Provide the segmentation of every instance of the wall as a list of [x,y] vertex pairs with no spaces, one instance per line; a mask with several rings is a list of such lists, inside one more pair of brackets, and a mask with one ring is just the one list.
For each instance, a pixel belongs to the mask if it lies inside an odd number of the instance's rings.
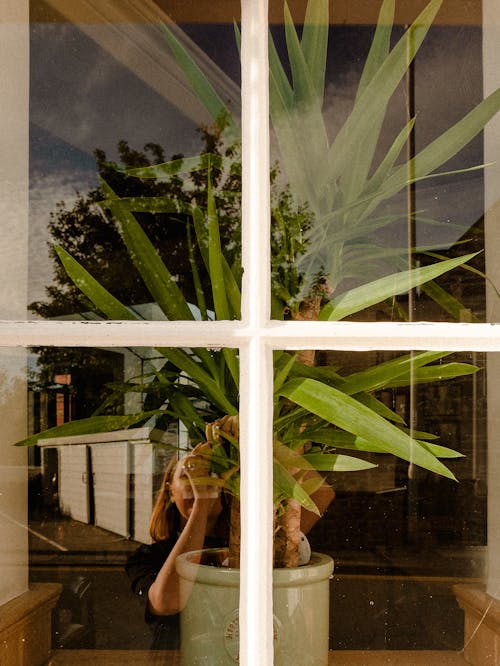
[[[28,2],[24,0],[0,0],[0,88],[2,95],[0,134],[0,265],[0,319],[25,319],[27,294],[28,168],[28,68],[29,61]],[[25,450],[15,448],[11,444],[26,435],[26,355],[23,350],[0,350],[0,410],[7,418],[3,417],[0,432],[0,542],[3,546],[0,550],[0,605],[27,590],[28,573],[27,564],[28,549],[26,524],[27,518],[27,459]]]

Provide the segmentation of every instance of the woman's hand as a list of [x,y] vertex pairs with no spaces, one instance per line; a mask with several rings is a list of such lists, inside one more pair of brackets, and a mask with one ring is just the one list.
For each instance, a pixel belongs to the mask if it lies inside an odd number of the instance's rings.
[[220,487],[216,479],[210,473],[212,449],[209,443],[205,442],[196,446],[191,454],[182,459],[184,470],[191,483],[195,498],[204,499],[213,499],[219,497],[220,491]]
[[174,472],[170,487],[171,496],[181,514],[187,519],[196,505],[202,504],[207,511],[210,518],[215,518],[220,514],[222,507],[220,500],[220,483],[216,476],[210,475],[210,469],[212,450],[208,443],[198,444],[192,452],[180,460]]

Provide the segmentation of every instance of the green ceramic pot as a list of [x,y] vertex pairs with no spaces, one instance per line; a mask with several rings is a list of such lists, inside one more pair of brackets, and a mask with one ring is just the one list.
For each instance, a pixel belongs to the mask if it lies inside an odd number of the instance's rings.
[[[239,570],[217,565],[225,559],[226,553],[222,548],[182,554],[176,564],[181,581],[181,591],[187,595],[188,601],[181,615],[181,652],[183,665],[231,666],[238,662],[239,634],[238,610],[239,596]],[[273,576],[273,597],[275,666],[328,666],[329,626],[329,583],[333,569],[333,559],[328,556],[313,552],[310,564],[290,569],[275,569]]]

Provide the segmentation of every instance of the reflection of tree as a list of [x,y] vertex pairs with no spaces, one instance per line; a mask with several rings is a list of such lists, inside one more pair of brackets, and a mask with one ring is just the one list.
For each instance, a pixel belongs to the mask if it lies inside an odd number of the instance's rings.
[[[99,282],[120,301],[133,308],[152,301],[151,296],[133,263],[119,233],[119,226],[107,208],[97,205],[106,198],[104,189],[99,186],[84,195],[80,194],[71,209],[60,201],[49,219],[50,251],[54,267],[54,282],[46,288],[46,299],[30,303],[31,311],[46,318],[76,315],[93,318],[96,308],[75,285],[58,259],[55,247],[62,246]],[[162,259],[169,267],[187,301],[196,304],[196,286],[190,261],[194,261],[207,299],[206,308],[213,309],[209,280],[197,244],[191,242],[193,221],[189,212],[196,206],[203,210],[207,208],[207,169],[193,170],[187,176],[174,173],[163,175],[159,178],[141,179],[127,175],[126,170],[165,163],[165,150],[160,146],[149,142],[142,151],[131,148],[126,140],[118,143],[119,165],[107,161],[104,151],[97,149],[95,153],[98,175],[121,197],[144,199],[161,197],[175,203],[175,208],[182,212],[136,213],[138,221]],[[106,354],[101,350],[66,348],[37,348],[38,369],[31,381],[32,391],[40,392],[54,386],[54,376],[59,373],[70,374],[72,378],[71,392],[75,406],[73,418],[89,417],[103,401],[105,389],[102,382],[118,381],[116,366],[122,368],[122,361],[117,354]],[[240,273],[241,163],[238,143],[227,145],[223,141],[224,120],[218,120],[213,126],[200,128],[203,146],[201,153],[211,155],[210,180],[216,204],[222,244],[227,262]],[[303,247],[300,235],[309,225],[308,211],[294,209],[289,190],[278,187],[279,173],[275,169],[271,173],[272,192],[273,304],[274,315],[280,318],[290,310],[287,305],[299,291],[302,280],[293,263]],[[115,404],[106,406],[104,413],[119,413],[123,406]],[[88,377],[100,378],[101,386]],[[171,160],[183,158],[175,154]],[[217,156],[223,158],[218,167]]]
[[[148,302],[150,297],[135,267],[130,265],[125,247],[110,213],[105,213],[96,205],[106,197],[98,186],[84,195],[80,194],[72,208],[67,208],[64,202],[58,203],[49,223],[50,241],[50,254],[54,262],[54,283],[46,288],[47,298],[30,304],[30,310],[46,318],[89,311],[94,308],[68,277],[54,250],[56,244],[68,249],[74,257],[84,265],[91,274],[119,299],[130,305]],[[206,205],[206,182],[197,174],[193,174],[188,185],[180,177],[173,175],[163,181],[155,180],[143,181],[128,176],[113,163],[108,162],[103,150],[95,150],[98,174],[122,197],[166,197],[178,201],[180,205],[194,200],[201,206]],[[157,214],[145,213],[138,216],[142,226],[161,256],[168,259],[183,291],[189,300],[193,300],[193,287],[186,246],[186,214]],[[225,213],[220,227],[226,243],[230,248],[230,238],[239,232],[239,224],[236,224],[240,186],[239,174],[224,178],[224,187],[218,191],[220,209]],[[132,149],[126,141],[119,141],[118,149],[121,166],[128,168],[148,166],[166,161],[163,148],[156,144],[147,144],[142,152]],[[228,151],[221,144],[219,129],[202,129],[204,151],[220,154]],[[213,169],[213,177],[216,184],[223,179],[222,171]]]
[[[116,297],[131,306],[150,302],[151,298],[137,270],[130,262],[116,223],[109,212],[104,213],[97,204],[105,198],[103,190],[99,187],[79,196],[71,209],[60,201],[49,219],[50,255],[53,259],[54,283],[46,287],[46,298],[28,305],[31,311],[46,318],[89,313],[96,310],[70,279],[57,257],[54,247],[59,244],[66,248]],[[52,404],[54,395],[59,389],[54,379],[58,373],[71,374],[71,386],[64,389],[70,394],[73,406],[71,418],[81,418],[91,415],[104,399],[104,383],[119,380],[123,371],[122,355],[91,349],[61,348],[37,348],[38,368],[29,385],[36,395],[46,391],[49,414],[43,417],[49,421],[46,425],[55,425]],[[128,176],[114,163],[108,162],[105,152],[97,149],[95,155],[98,175],[123,197],[168,197],[182,204],[194,201],[206,207],[206,181],[198,174],[192,174],[189,183],[174,174],[163,180],[142,181]],[[141,224],[163,259],[167,258],[182,290],[188,300],[194,301],[194,288],[187,250],[187,216],[182,213],[155,214],[145,213],[138,216]],[[240,169],[238,164],[234,172],[228,175],[214,168],[211,175],[218,190],[219,205],[222,212],[221,231],[226,247],[239,253],[239,242],[230,242],[239,232],[239,193],[241,189]],[[119,159],[123,168],[143,167],[165,162],[165,152],[161,146],[149,142],[142,152],[131,148],[126,140],[118,143]],[[226,156],[234,149],[223,147],[218,127],[200,129],[205,151]],[[114,405],[107,411],[120,412],[123,406]]]
[[[97,204],[106,197],[100,186],[80,196],[70,209],[61,201],[51,214],[49,226],[50,237],[49,246],[54,268],[54,283],[46,288],[46,299],[29,304],[31,311],[46,318],[89,313],[96,310],[70,279],[57,257],[54,247],[59,244],[68,249],[115,296],[129,305],[136,305],[149,302],[151,298],[137,270],[131,263],[115,222],[109,212],[105,213]],[[71,418],[83,418],[90,415],[103,403],[106,391],[104,383],[121,380],[123,371],[123,355],[93,349],[44,347],[37,349],[38,367],[30,382],[30,387],[35,395],[36,412],[44,411],[34,429],[55,425],[55,399],[59,388],[54,379],[59,372],[71,375],[71,386],[65,387],[72,403]],[[163,258],[171,262],[180,285],[187,298],[192,300],[194,291],[186,246],[186,216],[182,214],[157,214],[146,213],[139,216],[142,226]],[[98,175],[123,196],[168,196],[181,202],[193,199],[204,203],[206,198],[201,181],[192,178],[188,189],[180,177],[173,175],[165,181],[142,181],[128,176],[117,168],[116,164],[108,162],[104,151],[97,149],[95,154]],[[165,153],[161,146],[152,143],[145,145],[143,151],[133,150],[125,140],[118,143],[119,160],[125,168],[151,166],[165,161]],[[235,221],[234,197],[227,194],[232,185],[235,195],[240,189],[239,177],[225,183],[222,207],[225,213],[223,233],[227,245],[239,228]],[[223,150],[218,130],[202,130],[205,150],[217,153]],[[114,405],[104,411],[120,414],[123,405]],[[221,173],[214,171],[215,183],[221,179]]]

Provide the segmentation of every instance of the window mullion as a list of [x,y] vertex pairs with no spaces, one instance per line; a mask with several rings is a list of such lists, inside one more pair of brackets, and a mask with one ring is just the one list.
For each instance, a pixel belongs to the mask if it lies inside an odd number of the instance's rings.
[[[311,348],[351,351],[363,351],[379,349],[392,350],[487,351],[500,351],[500,324],[484,324],[436,322],[363,322],[273,321],[269,326],[260,328],[259,337],[274,349],[301,349],[306,338]],[[62,346],[83,347],[107,346],[112,347],[143,346],[197,347],[239,347],[246,344],[256,333],[255,326],[236,321],[122,321],[22,321],[0,320],[0,347]]]
[[241,50],[242,82],[242,259],[244,272],[242,287],[242,322],[247,331],[248,344],[241,346],[240,409],[241,503],[240,620],[240,663],[246,666],[257,664],[264,666],[273,663],[272,582],[272,522],[273,518],[272,439],[272,353],[262,338],[270,318],[270,224],[268,65],[268,5],[266,0],[242,0],[242,46]]
[[273,663],[272,614],[272,559],[273,545],[272,522],[273,518],[272,503],[273,476],[272,469],[272,409],[271,390],[273,374],[272,359],[272,350],[256,337],[240,350],[241,385],[240,392],[241,528],[240,593],[240,663],[245,665],[256,664],[266,666]]

